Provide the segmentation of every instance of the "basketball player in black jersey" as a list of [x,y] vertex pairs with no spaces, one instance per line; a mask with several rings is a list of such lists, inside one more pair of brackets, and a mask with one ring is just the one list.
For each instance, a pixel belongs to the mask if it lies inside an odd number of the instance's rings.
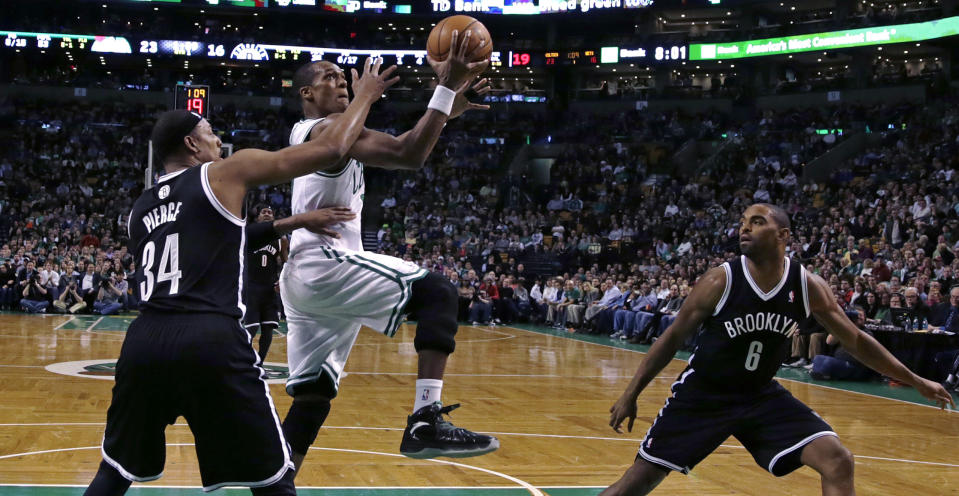
[[806,464],[821,474],[823,495],[854,495],[852,456],[826,422],[773,380],[790,337],[797,331],[797,323],[812,316],[861,362],[877,371],[916,388],[924,396],[942,407],[953,402],[951,397],[939,384],[923,379],[906,368],[870,336],[857,328],[837,304],[825,281],[784,256],[790,236],[790,220],[783,210],[770,204],[754,204],[743,213],[740,230],[741,256],[708,271],[696,284],[675,321],[649,351],[624,394],[610,410],[610,426],[620,433],[623,420],[628,419],[627,429],[631,431],[637,412],[636,402],[639,394],[672,358],[683,342],[704,325],[696,350],[687,367],[672,386],[672,394],[650,428],[632,465],[620,480],[602,492],[602,496],[649,494],[672,469],[686,474],[731,435],[737,438],[761,466],[776,476],[785,475]]
[[334,125],[329,126],[315,141],[273,152],[246,148],[220,161],[220,141],[204,118],[181,109],[162,114],[153,129],[154,150],[166,173],[136,200],[128,221],[131,247],[137,261],[136,277],[141,298],[141,312],[128,329],[116,368],[116,379],[102,447],[103,461],[86,495],[117,495],[125,493],[132,481],[151,481],[161,477],[165,459],[165,427],[183,415],[193,431],[204,490],[212,490],[229,485],[250,487],[256,495],[293,495],[293,463],[274,406],[247,333],[240,324],[244,310],[241,299],[245,244],[243,203],[248,187],[280,183],[341,161],[359,136],[371,106],[398,78],[390,78],[395,66],[384,71],[367,59],[362,79],[354,71],[354,100]]
[[[248,260],[243,299],[246,309],[244,324],[252,340],[260,332],[258,353],[261,365],[265,360],[271,344],[274,330],[278,328],[279,315],[275,285],[278,281],[279,269],[285,260],[284,251],[288,252],[288,240],[282,236],[263,244],[247,243]],[[274,221],[273,212],[269,206],[262,205],[255,208],[256,222],[261,223]]]

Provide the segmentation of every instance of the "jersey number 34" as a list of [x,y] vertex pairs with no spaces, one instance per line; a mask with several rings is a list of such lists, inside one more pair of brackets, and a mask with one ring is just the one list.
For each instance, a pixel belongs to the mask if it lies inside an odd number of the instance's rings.
[[156,244],[152,241],[148,242],[143,249],[142,258],[143,274],[145,280],[140,283],[140,295],[142,301],[148,301],[153,294],[156,285],[163,282],[169,281],[169,295],[177,295],[179,282],[182,276],[182,272],[179,267],[179,253],[178,232],[166,236],[165,241],[156,276],[153,271],[156,254]]

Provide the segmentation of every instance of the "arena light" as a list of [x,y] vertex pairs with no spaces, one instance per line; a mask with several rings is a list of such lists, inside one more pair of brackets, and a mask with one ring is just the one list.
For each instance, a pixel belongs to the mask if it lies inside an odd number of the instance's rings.
[[955,16],[926,22],[829,32],[726,43],[690,44],[690,60],[716,60],[788,54],[820,50],[870,46],[929,40],[959,35],[959,16]]

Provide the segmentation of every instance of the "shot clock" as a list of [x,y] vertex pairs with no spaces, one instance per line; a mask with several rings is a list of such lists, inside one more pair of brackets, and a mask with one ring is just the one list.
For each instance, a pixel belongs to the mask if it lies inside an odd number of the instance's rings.
[[194,112],[207,119],[209,118],[209,101],[210,93],[209,86],[205,85],[193,85],[177,84],[175,92],[175,109],[183,109]]

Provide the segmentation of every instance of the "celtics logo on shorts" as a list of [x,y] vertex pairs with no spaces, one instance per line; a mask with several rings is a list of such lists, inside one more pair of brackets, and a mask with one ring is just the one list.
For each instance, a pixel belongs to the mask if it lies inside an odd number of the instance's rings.
[[[116,372],[116,359],[101,359],[97,360],[89,360],[53,363],[44,367],[47,371],[63,375],[104,380],[113,380]],[[265,362],[262,367],[265,372],[265,378],[268,384],[284,384],[289,376],[288,369],[285,364],[272,362]]]

